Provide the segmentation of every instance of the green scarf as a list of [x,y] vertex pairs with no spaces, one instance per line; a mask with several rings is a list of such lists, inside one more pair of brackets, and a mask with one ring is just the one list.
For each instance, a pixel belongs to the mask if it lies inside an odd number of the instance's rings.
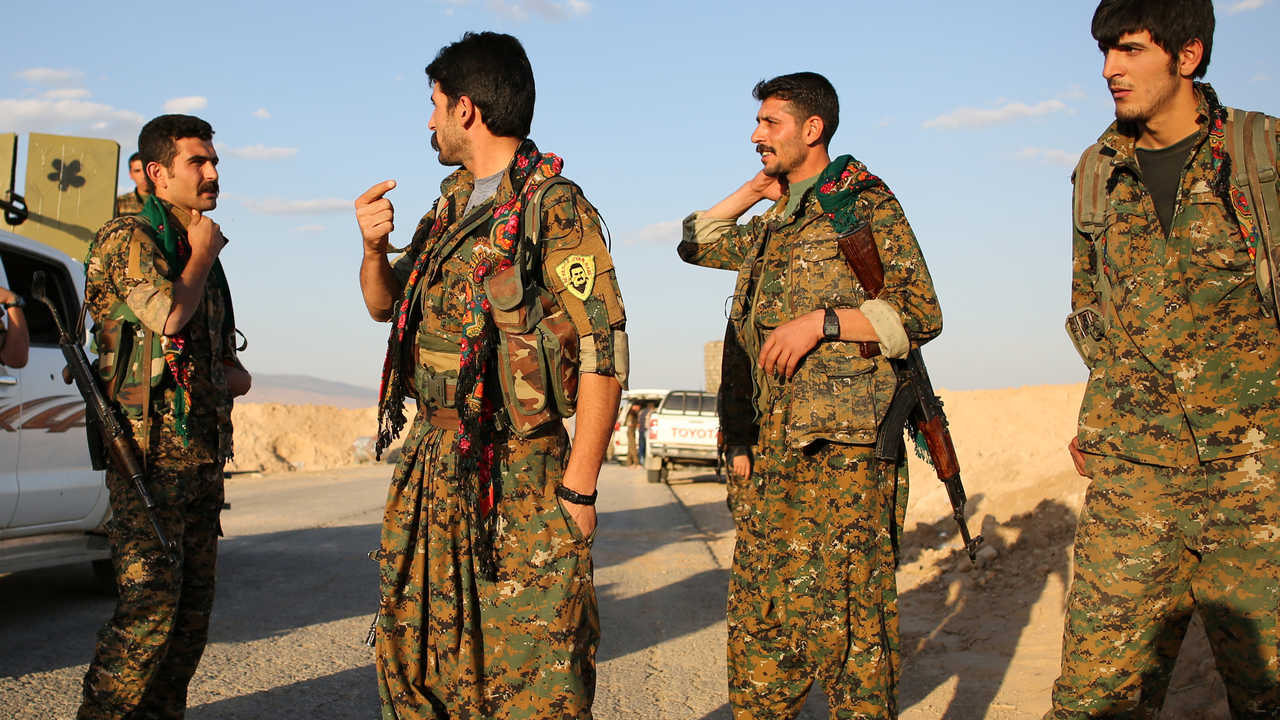
[[[190,433],[187,421],[190,407],[191,379],[193,364],[188,353],[184,352],[187,341],[186,327],[174,336],[163,336],[162,345],[166,365],[176,382],[173,405],[176,432],[185,446],[189,445]],[[138,216],[154,230],[161,250],[174,274],[181,274],[190,256],[190,247],[185,235],[169,221],[169,214],[164,204],[154,194],[149,196]],[[222,331],[224,342],[228,341],[236,329],[228,282],[220,261],[216,258],[205,283],[221,290],[226,303]]]
[[823,211],[827,215],[836,231],[842,235],[855,229],[863,223],[856,215],[856,199],[865,190],[878,186],[887,188],[878,177],[868,172],[865,165],[846,154],[838,157],[829,164],[820,175],[817,182],[817,198]]

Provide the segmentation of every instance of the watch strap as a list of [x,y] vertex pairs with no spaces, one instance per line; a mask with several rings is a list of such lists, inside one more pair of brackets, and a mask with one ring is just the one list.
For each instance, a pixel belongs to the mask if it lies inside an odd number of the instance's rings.
[[823,337],[827,340],[838,340],[840,336],[840,324],[838,316],[833,308],[827,307],[824,312],[823,329]]
[[589,495],[579,493],[562,485],[558,485],[555,492],[558,497],[568,502],[580,505],[591,506],[595,504],[598,497],[598,489],[594,491]]

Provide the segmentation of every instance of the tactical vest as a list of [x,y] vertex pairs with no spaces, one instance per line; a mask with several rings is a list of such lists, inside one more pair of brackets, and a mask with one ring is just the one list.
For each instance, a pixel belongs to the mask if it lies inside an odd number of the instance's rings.
[[[496,346],[498,371],[507,423],[515,434],[524,438],[576,412],[580,341],[576,327],[542,280],[541,211],[544,194],[554,185],[577,185],[559,175],[544,180],[521,213],[521,237],[511,266],[485,279],[484,283],[498,337]],[[456,392],[459,345],[452,339],[424,333],[420,327],[415,343],[420,356],[415,365],[415,386],[428,408],[457,408]],[[461,243],[450,252],[457,253],[465,243]]]
[[[1224,130],[1226,150],[1231,160],[1230,184],[1247,197],[1257,220],[1261,240],[1255,254],[1255,279],[1262,298],[1271,300],[1268,306],[1264,301],[1264,311],[1274,318],[1280,310],[1280,279],[1277,272],[1280,261],[1280,239],[1275,231],[1280,221],[1280,180],[1277,176],[1276,136],[1278,119],[1262,113],[1229,108]],[[1090,240],[1090,247],[1096,248],[1096,240],[1105,229],[1109,198],[1109,182],[1113,168],[1112,157],[1105,145],[1099,141],[1084,152],[1073,174],[1073,222],[1076,229]],[[1088,366],[1092,367],[1100,351],[1100,344],[1109,325],[1108,314],[1114,312],[1110,282],[1099,260],[1095,262],[1094,287],[1101,307],[1089,306],[1077,309],[1068,316],[1066,323],[1067,332],[1078,353]]]

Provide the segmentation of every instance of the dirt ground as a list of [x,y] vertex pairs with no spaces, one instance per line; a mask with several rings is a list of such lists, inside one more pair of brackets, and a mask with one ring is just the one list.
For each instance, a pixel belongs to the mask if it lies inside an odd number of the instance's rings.
[[[912,457],[910,498],[899,580],[905,665],[901,692],[904,717],[1013,719],[1038,718],[1047,709],[1049,690],[1058,672],[1064,598],[1071,574],[1071,543],[1087,483],[1074,472],[1064,446],[1074,434],[1082,384],[940,393],[947,409],[969,499],[969,526],[984,535],[985,557],[976,569],[959,548],[946,491],[926,463]],[[375,411],[272,404],[243,404],[236,407],[236,461],[232,468],[242,472],[337,468],[367,458],[358,441],[374,434]],[[1215,720],[1228,717],[1224,692],[1198,621],[1189,631],[1163,716],[1164,720]],[[732,528],[722,508],[724,490],[717,483],[675,483],[676,493],[717,541],[713,545],[720,567],[728,569],[732,550]]]

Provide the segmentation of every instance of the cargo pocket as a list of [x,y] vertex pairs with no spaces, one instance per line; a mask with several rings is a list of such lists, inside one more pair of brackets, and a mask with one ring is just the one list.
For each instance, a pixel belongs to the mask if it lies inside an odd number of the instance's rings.
[[850,342],[828,343],[827,353],[812,355],[804,361],[791,380],[789,411],[788,444],[794,448],[802,448],[820,439],[849,444],[871,444],[875,442],[877,426],[892,398],[894,384],[883,377],[886,373],[877,373],[876,361],[857,357]]
[[539,324],[543,319],[543,305],[539,302],[526,303],[522,277],[517,265],[512,265],[485,280],[486,292],[490,301],[492,318],[499,333],[498,344],[501,386],[513,431],[520,436],[526,436],[543,425],[559,417],[548,402],[550,394],[550,378],[543,352]]
[[[553,401],[556,415],[560,417],[569,417],[575,414],[578,388],[580,361],[579,349],[580,341],[577,328],[564,310],[555,305],[546,310],[536,329],[539,337],[542,361],[550,383],[550,396]],[[552,301],[549,297],[544,297],[544,303]]]

